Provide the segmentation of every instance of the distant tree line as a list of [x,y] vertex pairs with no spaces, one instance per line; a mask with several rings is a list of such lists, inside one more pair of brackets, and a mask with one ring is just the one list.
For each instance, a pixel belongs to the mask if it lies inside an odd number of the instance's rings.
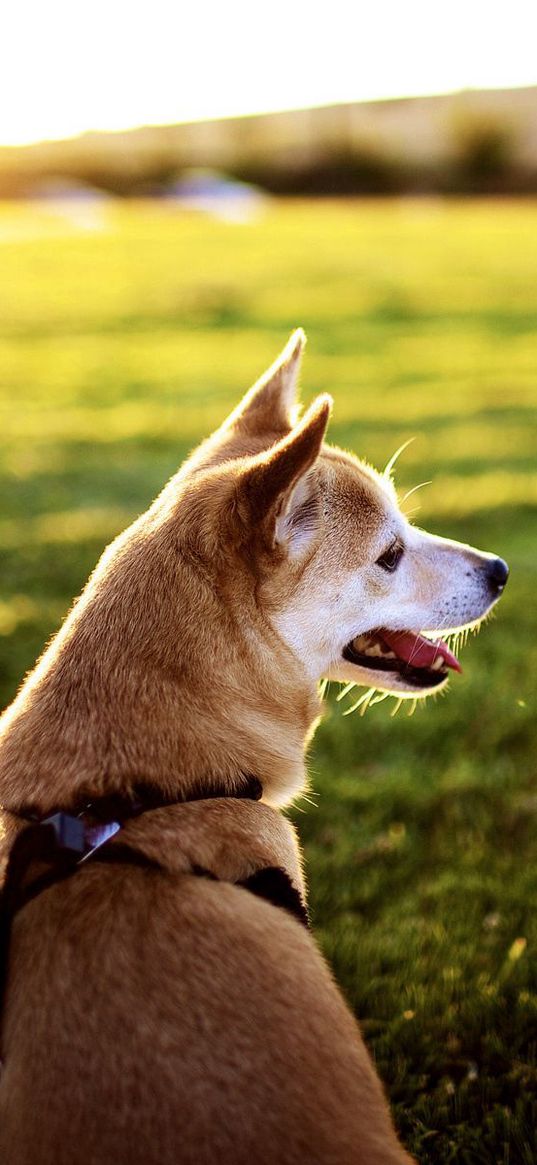
[[[415,160],[380,143],[322,143],[308,154],[288,152],[283,158],[276,152],[260,148],[240,149],[222,167],[229,175],[254,184],[277,196],[380,196],[428,193],[467,195],[537,194],[537,162],[517,160],[514,129],[500,118],[464,115],[452,129],[452,144],[440,160]],[[65,142],[45,143],[31,147],[0,150],[0,199],[31,198],[43,193],[51,182],[78,182],[123,198],[164,196],[192,162],[177,132],[183,127],[164,127],[116,135],[95,134]],[[214,147],[204,155],[197,149],[195,164],[215,167]]]

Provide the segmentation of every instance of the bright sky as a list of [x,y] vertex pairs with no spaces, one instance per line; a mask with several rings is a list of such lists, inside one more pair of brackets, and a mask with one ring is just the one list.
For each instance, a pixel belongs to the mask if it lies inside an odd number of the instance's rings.
[[309,0],[226,0],[48,0],[20,0],[5,6],[2,18],[2,58],[0,76],[0,145],[74,135],[88,129],[109,129],[297,107],[341,101],[451,91],[463,88],[510,87],[537,83],[537,7],[534,0],[455,0],[441,4],[432,0]]

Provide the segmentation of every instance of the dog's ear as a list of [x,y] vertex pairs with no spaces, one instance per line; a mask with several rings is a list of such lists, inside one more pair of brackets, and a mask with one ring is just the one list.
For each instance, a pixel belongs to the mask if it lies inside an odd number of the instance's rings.
[[251,388],[225,422],[225,429],[234,428],[240,432],[255,434],[266,432],[275,432],[288,433],[293,423],[296,392],[302,353],[306,342],[306,336],[302,329],[298,328],[292,334],[286,346],[271,366]]
[[269,548],[283,547],[292,555],[302,553],[318,531],[322,517],[322,506],[318,482],[312,471],[320,452],[331,410],[332,400],[325,393],[315,401],[295,428],[268,451],[258,456],[242,476],[239,487],[238,510],[249,529],[260,535]]

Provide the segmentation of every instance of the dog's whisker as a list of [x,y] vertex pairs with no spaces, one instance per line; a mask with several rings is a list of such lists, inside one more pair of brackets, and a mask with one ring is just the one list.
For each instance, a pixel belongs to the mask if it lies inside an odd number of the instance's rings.
[[301,799],[305,801],[306,803],[315,808],[318,808],[318,803],[310,797],[303,793]]
[[390,697],[390,692],[381,692],[371,700],[370,705],[371,707],[381,702],[382,702]]
[[364,692],[360,697],[350,708],[346,709],[343,715],[345,716],[349,715],[358,709],[363,707],[362,716],[365,711],[368,704],[377,689],[371,688]]
[[376,689],[372,688],[367,692],[365,701],[361,705],[359,714],[362,718],[364,716],[370,704],[373,695]]
[[409,666],[411,666],[416,655],[419,649],[419,646],[417,642],[416,643],[413,649],[411,650],[408,662]]
[[390,478],[393,470],[397,461],[404,451],[417,439],[413,436],[403,443],[394,453],[389,460],[383,472],[382,477]]
[[429,480],[418,484],[407,491],[401,500],[400,504],[402,507],[406,500],[415,493],[422,488],[433,483]]
[[336,697],[336,701],[338,702],[342,700],[356,685],[354,681],[351,681],[344,686],[340,691]]

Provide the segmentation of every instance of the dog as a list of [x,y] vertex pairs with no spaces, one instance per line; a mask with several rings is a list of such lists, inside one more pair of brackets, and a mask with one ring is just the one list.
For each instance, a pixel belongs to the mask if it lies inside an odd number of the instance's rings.
[[145,514],[109,546],[67,619],[0,721],[0,787],[5,875],[3,920],[4,976],[1,1028],[0,1160],[11,1165],[397,1165],[412,1161],[396,1136],[380,1081],[358,1030],[305,923],[305,887],[296,833],[280,811],[306,785],[305,752],[322,710],[318,682],[324,678],[364,685],[407,699],[440,691],[460,663],[440,635],[481,621],[500,596],[509,573],[501,558],[417,530],[402,516],[391,479],[324,441],[332,401],[320,395],[300,419],[296,407],[297,378],[305,337],[299,328],[276,361],[214,434],[193,453]]

